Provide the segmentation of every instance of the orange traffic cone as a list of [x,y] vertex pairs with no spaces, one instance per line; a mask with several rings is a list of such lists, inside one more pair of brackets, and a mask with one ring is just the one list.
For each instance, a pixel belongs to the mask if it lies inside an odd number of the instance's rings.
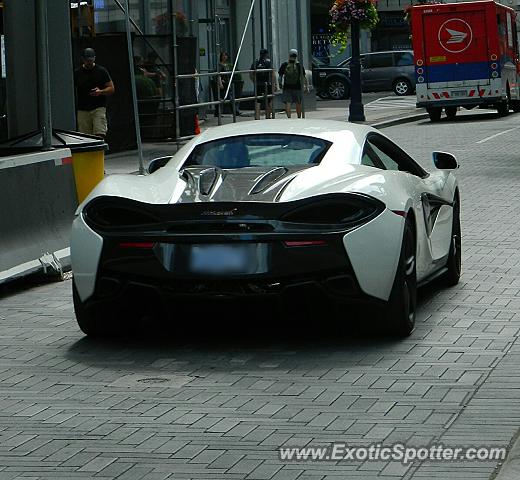
[[194,133],[195,135],[199,135],[201,132],[199,121],[199,118],[197,114],[195,115],[194,124]]

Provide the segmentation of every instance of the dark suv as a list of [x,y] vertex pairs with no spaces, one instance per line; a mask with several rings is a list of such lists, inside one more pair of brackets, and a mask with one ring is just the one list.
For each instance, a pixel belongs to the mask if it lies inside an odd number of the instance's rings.
[[[413,51],[409,50],[402,51],[394,51],[366,53],[361,55],[362,71],[362,91],[367,92],[385,91],[393,90],[397,96],[412,94],[415,89],[415,72],[413,56]],[[317,60],[313,61],[313,83],[318,95],[322,98],[340,99],[349,98],[350,92],[350,73],[349,68],[351,57],[333,67],[320,64]]]

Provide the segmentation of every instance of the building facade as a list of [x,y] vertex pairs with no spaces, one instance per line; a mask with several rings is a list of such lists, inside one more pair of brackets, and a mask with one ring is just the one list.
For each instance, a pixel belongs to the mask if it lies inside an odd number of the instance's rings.
[[[193,102],[200,103],[212,100],[211,78],[203,75],[196,83],[196,98],[183,94],[190,89],[182,87],[189,81],[180,79],[175,93],[174,73],[207,73],[216,71],[220,51],[228,51],[233,62],[238,56],[238,69],[249,69],[261,48],[268,48],[275,68],[285,61],[291,48],[297,48],[304,64],[309,68],[311,56],[310,31],[310,0],[129,0],[134,60],[141,58],[144,63],[149,62],[150,54],[156,52],[155,67],[161,70],[165,77],[155,91],[145,88],[140,89],[141,94],[149,90],[150,96],[139,99],[148,104],[145,110],[158,109],[171,118],[177,93],[181,104]],[[74,112],[73,68],[79,66],[81,49],[91,45],[96,48],[99,63],[106,67],[117,79],[116,94],[110,101],[114,106],[120,99],[120,104],[113,113],[112,124],[122,118],[130,117],[128,108],[130,88],[128,70],[133,67],[128,61],[126,50],[124,0],[48,0],[49,37],[58,32],[62,35],[61,43],[70,41],[71,47],[62,49],[60,56],[55,51],[60,50],[54,40],[50,41],[51,57],[49,63],[53,79],[60,84],[61,93],[53,96],[53,115],[59,127],[73,129],[75,121],[69,117]],[[5,101],[10,137],[38,129],[38,115],[34,106],[38,104],[36,84],[24,93],[20,86],[28,78],[37,79],[33,61],[37,47],[33,30],[25,27],[34,23],[35,0],[7,0],[2,11],[6,50],[6,92],[0,99],[0,105]],[[245,90],[252,90],[253,86],[248,75],[242,75]],[[59,118],[62,111],[68,111],[68,118]],[[128,126],[121,125],[121,132],[128,131]]]

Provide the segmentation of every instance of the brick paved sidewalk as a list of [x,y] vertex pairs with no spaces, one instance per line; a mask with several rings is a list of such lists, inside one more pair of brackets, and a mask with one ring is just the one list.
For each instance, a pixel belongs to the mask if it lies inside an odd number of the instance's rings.
[[[334,335],[327,317],[316,318],[306,332],[298,333],[301,322],[291,317],[247,324],[255,333],[233,337],[227,329],[212,338],[200,339],[197,333],[184,338],[97,340],[84,338],[76,326],[71,305],[70,281],[37,285],[15,284],[0,291],[0,479],[181,479],[315,480],[372,479],[489,479],[497,462],[426,462],[405,466],[396,462],[329,462],[283,463],[278,460],[277,447],[340,442],[359,444],[404,442],[413,447],[439,442],[449,445],[507,445],[520,425],[520,344],[520,251],[520,209],[520,160],[516,145],[520,116],[499,119],[487,114],[477,120],[471,115],[452,122],[441,122],[434,128],[427,122],[384,130],[429,168],[431,149],[452,150],[460,159],[464,272],[460,285],[450,289],[431,287],[421,291],[417,330],[406,340]],[[204,322],[223,321],[219,318],[188,318],[202,333]],[[282,337],[276,325],[291,324],[290,333]]]

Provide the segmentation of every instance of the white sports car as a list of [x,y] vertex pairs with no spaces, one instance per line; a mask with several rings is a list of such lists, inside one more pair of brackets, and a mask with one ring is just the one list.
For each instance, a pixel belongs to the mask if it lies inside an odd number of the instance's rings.
[[329,301],[367,301],[381,305],[385,324],[392,333],[406,336],[414,329],[417,287],[441,276],[448,286],[458,283],[461,267],[460,204],[457,181],[451,171],[459,166],[451,153],[433,152],[433,169],[429,173],[386,136],[373,128],[343,122],[303,120],[271,120],[228,125],[209,129],[181,148],[175,155],[151,161],[148,176],[112,175],[103,180],[80,206],[73,225],[71,245],[74,305],[79,326],[87,335],[123,330],[130,316],[142,316],[159,306],[175,305],[180,299],[277,297],[289,299],[314,292]]

